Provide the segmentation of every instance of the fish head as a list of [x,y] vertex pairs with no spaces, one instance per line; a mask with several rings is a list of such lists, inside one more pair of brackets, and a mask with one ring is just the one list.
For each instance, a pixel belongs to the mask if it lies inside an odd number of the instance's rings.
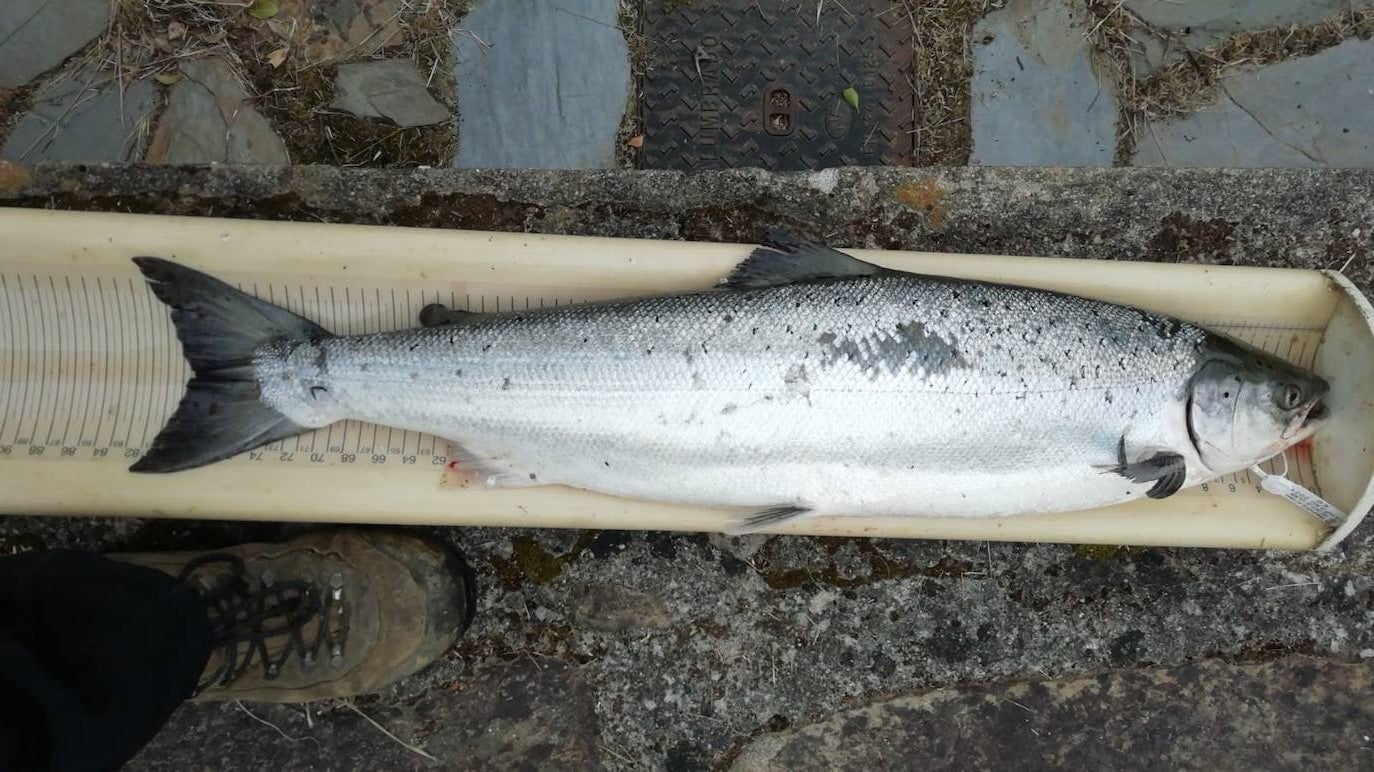
[[1218,338],[1205,345],[1207,355],[1191,380],[1187,397],[1187,415],[1189,435],[1204,464],[1218,475],[1242,470],[1271,457],[1310,437],[1330,415],[1324,400],[1329,391],[1329,383],[1319,376],[1268,353],[1233,340]]

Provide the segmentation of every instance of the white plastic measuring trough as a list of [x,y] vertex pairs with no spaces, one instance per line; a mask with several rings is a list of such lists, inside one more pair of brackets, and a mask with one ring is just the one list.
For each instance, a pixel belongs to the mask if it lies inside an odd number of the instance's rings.
[[[187,373],[167,312],[149,293],[129,257],[146,254],[172,258],[230,281],[345,334],[413,326],[420,308],[431,301],[489,311],[708,287],[748,253],[752,246],[354,226],[0,209],[0,513],[716,531],[725,524],[728,512],[629,500],[558,487],[493,490],[462,489],[448,470],[446,443],[433,437],[349,421],[202,469],[170,475],[133,475],[125,468],[149,443],[179,400]],[[1354,515],[1337,534],[1283,499],[1261,492],[1252,474],[1235,475],[1167,499],[1068,514],[989,519],[813,518],[778,526],[776,532],[926,538],[1294,549],[1310,549],[1342,539],[1371,505],[1374,461],[1367,438],[1374,436],[1374,312],[1353,285],[1337,274],[1319,271],[854,250],[857,257],[900,269],[1039,286],[1149,308],[1221,329],[1314,368],[1332,382],[1332,419],[1311,444],[1288,454],[1289,476]]]

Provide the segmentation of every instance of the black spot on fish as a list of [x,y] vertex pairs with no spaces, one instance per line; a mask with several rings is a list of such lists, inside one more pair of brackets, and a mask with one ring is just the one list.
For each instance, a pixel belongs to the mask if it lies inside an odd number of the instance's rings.
[[508,391],[511,387],[511,379],[507,376],[503,381],[501,388],[502,391]]
[[455,375],[458,377],[462,377],[463,373],[463,371],[460,367],[460,369],[455,370]]
[[409,347],[409,351],[414,351],[418,348],[419,344],[418,343],[414,344],[413,344]]
[[482,349],[483,352],[487,352],[492,348],[492,344],[485,344]]
[[645,354],[648,355],[652,355],[653,351],[653,347],[650,347],[645,350]]
[[328,389],[325,386],[314,385],[309,388],[311,397],[314,399],[318,399],[322,396],[328,393]]
[[738,407],[735,403],[729,403],[724,406],[720,412],[721,415],[728,415],[733,413],[737,411]]
[[365,362],[360,365],[360,372],[368,372],[370,369],[370,364]]
[[729,323],[733,321],[734,317],[730,314],[726,314],[721,318],[725,323]]
[[538,476],[534,473],[529,473],[528,478],[532,481],[536,481]]
[[608,460],[604,460],[603,463],[605,467],[610,467],[610,464]]
[[1113,404],[1113,397],[1111,391],[1106,391],[1104,394],[1106,404]]

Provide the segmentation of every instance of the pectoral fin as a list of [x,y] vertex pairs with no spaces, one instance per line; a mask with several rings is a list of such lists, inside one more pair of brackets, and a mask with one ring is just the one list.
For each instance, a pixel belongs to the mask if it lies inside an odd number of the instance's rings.
[[771,507],[740,517],[724,531],[729,535],[741,535],[752,533],[775,524],[789,521],[804,516],[810,512],[808,508],[792,505],[780,505]]
[[1119,460],[1117,464],[1101,467],[1104,472],[1116,473],[1136,483],[1155,482],[1146,494],[1151,499],[1163,499],[1169,497],[1181,490],[1187,477],[1186,461],[1182,455],[1165,451],[1156,452],[1133,462],[1127,461],[1124,436],[1119,449]]

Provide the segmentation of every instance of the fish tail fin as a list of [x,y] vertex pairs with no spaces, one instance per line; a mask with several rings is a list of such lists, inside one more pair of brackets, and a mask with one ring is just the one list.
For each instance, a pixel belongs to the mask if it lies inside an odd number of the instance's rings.
[[261,401],[261,390],[254,371],[254,353],[264,344],[274,340],[307,341],[330,337],[330,333],[314,323],[284,309],[251,296],[215,278],[173,262],[153,257],[136,257],[135,261],[158,298],[169,307],[184,354],[194,373],[178,408],[155,438],[149,451],[130,467],[130,471],[153,473],[173,472],[202,466],[310,429],[297,424]]

